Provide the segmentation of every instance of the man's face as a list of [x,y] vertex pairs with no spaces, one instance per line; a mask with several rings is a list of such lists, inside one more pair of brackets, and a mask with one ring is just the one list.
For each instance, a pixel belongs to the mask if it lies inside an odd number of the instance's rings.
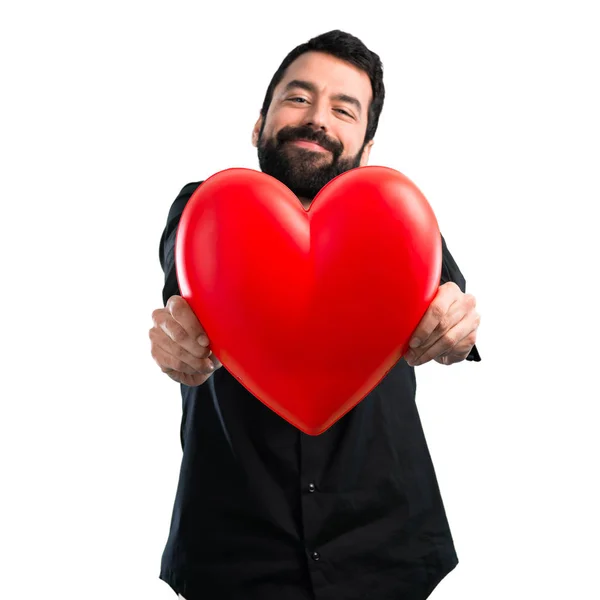
[[344,61],[320,52],[309,52],[300,56],[288,67],[282,80],[275,88],[266,119],[259,118],[253,130],[253,143],[258,149],[259,164],[262,171],[278,179],[300,198],[311,201],[324,185],[343,172],[367,163],[372,141],[365,145],[364,140],[368,119],[368,108],[372,99],[372,91],[368,74]]

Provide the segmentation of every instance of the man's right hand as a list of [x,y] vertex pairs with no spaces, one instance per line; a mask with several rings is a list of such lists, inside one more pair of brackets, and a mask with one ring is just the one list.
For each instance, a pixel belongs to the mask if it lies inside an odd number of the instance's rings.
[[205,382],[215,370],[222,366],[219,360],[212,353],[209,347],[210,343],[202,326],[186,300],[179,296],[175,295],[169,298],[165,308],[155,310],[152,315],[154,325],[149,332],[151,343],[151,354],[163,372],[176,381],[188,386],[198,386]]

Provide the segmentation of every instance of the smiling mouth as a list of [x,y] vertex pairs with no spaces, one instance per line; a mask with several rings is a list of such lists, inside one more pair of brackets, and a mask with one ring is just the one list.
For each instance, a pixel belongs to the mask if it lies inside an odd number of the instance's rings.
[[331,152],[319,144],[315,142],[299,139],[301,140],[296,140],[289,142],[299,147],[305,148],[317,152]]

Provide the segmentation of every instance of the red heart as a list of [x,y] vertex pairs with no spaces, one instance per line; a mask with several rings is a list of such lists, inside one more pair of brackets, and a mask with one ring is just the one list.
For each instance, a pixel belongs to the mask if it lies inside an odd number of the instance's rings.
[[370,166],[347,171],[325,185],[306,212],[296,196],[281,182],[261,172],[242,168],[227,169],[210,177],[198,187],[183,210],[176,241],[176,271],[181,292],[206,330],[214,353],[233,376],[267,406],[306,434],[321,434],[362,400],[405,353],[410,337],[438,290],[441,270],[441,236],[434,213],[423,195],[410,180],[393,168]]

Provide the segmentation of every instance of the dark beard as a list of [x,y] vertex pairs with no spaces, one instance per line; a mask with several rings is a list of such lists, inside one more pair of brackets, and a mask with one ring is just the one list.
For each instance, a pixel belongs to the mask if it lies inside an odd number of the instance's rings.
[[[263,121],[258,141],[258,157],[261,170],[265,173],[274,177],[286,185],[297,197],[312,200],[327,183],[342,173],[359,166],[360,160],[365,143],[355,157],[347,158],[340,158],[344,148],[341,143],[328,137],[322,130],[316,130],[307,126],[296,127],[288,126],[281,129],[273,139],[262,140],[264,125]],[[290,146],[287,142],[301,139],[316,142],[331,153],[314,152],[304,148]]]

